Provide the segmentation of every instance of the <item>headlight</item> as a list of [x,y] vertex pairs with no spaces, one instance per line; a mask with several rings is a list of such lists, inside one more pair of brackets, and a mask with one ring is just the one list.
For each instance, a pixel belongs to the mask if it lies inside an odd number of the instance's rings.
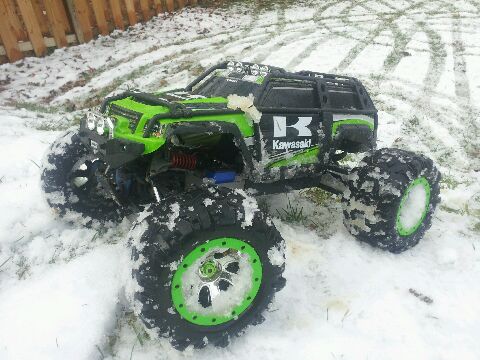
[[99,118],[97,121],[97,132],[99,135],[103,135],[105,131],[105,120],[103,118]]
[[269,70],[268,66],[261,66],[260,69],[260,75],[265,77],[269,72]]
[[109,137],[111,140],[114,136],[115,119],[110,117],[106,120],[109,131]]
[[235,65],[235,71],[239,73],[243,73],[244,71],[243,64],[241,62],[237,62]]
[[95,129],[96,123],[95,115],[91,112],[88,112],[86,118],[86,124],[88,129],[92,131]]
[[96,131],[100,135],[104,135],[108,131],[109,138],[113,138],[114,134],[114,130],[116,119],[111,117],[108,117],[100,113],[96,113],[95,111],[89,111],[86,116],[86,127],[92,131]]

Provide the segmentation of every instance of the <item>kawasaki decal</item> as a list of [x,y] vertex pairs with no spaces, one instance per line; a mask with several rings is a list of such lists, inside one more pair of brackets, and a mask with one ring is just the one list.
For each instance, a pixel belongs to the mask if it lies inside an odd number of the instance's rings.
[[312,141],[313,140],[309,139],[308,140],[296,141],[289,142],[276,140],[273,140],[273,149],[278,150],[276,149],[280,150],[284,149],[286,150],[293,149],[303,149],[308,148],[312,146]]
[[291,152],[301,150],[305,150],[313,147],[318,146],[319,115],[315,114],[299,114],[277,115],[263,113],[260,122],[260,127],[263,137],[265,148],[269,158],[273,159]]
[[274,138],[282,137],[286,137],[286,132],[288,127],[298,129],[298,136],[312,136],[311,130],[307,127],[312,121],[312,117],[298,117],[298,122],[291,125],[287,125],[287,117],[283,116],[273,116],[274,126]]

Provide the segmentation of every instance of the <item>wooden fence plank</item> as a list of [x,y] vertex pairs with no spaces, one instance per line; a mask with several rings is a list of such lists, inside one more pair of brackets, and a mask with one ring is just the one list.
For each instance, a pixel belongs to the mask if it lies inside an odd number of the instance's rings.
[[60,21],[64,24],[65,32],[69,34],[72,30],[72,28],[66,12],[65,6],[62,0],[55,0],[57,9],[57,13],[59,16]]
[[173,12],[175,8],[174,4],[174,0],[165,0],[166,5],[168,13],[169,12]]
[[183,0],[177,0],[177,2],[179,9],[181,9],[185,7],[185,1]]
[[133,0],[125,0],[125,4],[130,25],[132,26],[136,24],[137,23],[137,19],[136,12]]
[[86,0],[74,0],[75,11],[75,15],[78,22],[81,28],[82,34],[83,32],[84,41],[87,42],[93,39],[93,33],[91,24],[88,4]]
[[49,31],[48,20],[46,16],[43,12],[43,7],[40,1],[41,0],[32,0],[32,5],[34,9],[36,16],[37,19],[40,25],[42,34],[44,35],[48,35]]
[[72,22],[75,33],[75,35],[77,39],[80,44],[85,43],[85,39],[84,38],[82,29],[78,21],[75,10],[74,1],[75,0],[64,0],[65,5],[66,3],[68,13]]
[[46,48],[43,37],[41,32],[41,28],[37,19],[34,9],[30,0],[17,0],[18,5],[31,42],[35,53],[38,56],[42,56],[46,54]]
[[17,40],[26,41],[28,40],[28,36],[27,32],[24,27],[21,20],[20,15],[17,11],[16,6],[14,0],[7,0],[5,4],[8,15],[8,17],[10,20],[10,26],[12,26],[15,32],[15,36],[17,37]]
[[162,0],[154,0],[155,8],[157,14],[162,13],[163,11],[163,7]]
[[151,15],[150,8],[149,0],[140,0],[140,5],[144,21],[147,21],[151,19]]
[[104,35],[108,35],[109,31],[108,32],[108,27],[105,15],[105,5],[103,0],[95,0],[91,2],[93,3],[92,4],[97,24],[100,34]]
[[57,14],[58,10],[54,1],[55,0],[44,0],[46,10],[52,33],[55,39],[58,48],[66,47],[68,43],[67,42],[64,26],[63,22],[60,20],[60,16],[61,15]]
[[111,11],[115,26],[120,29],[124,31],[124,24],[123,17],[120,4],[120,0],[110,0],[110,5]]
[[6,0],[3,6],[8,15],[10,25],[14,29],[17,40],[21,40],[23,41],[28,40],[28,35],[23,26],[15,10],[15,3],[11,0]]
[[13,62],[19,60],[23,58],[23,53],[19,50],[18,43],[16,36],[15,27],[11,24],[9,16],[7,0],[0,0],[0,36],[2,40],[9,61]]

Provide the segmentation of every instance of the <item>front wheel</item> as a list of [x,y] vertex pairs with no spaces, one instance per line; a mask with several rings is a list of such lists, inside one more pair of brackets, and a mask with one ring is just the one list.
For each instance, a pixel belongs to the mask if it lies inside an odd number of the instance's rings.
[[197,348],[203,347],[208,343],[218,346],[226,346],[231,337],[238,336],[249,325],[256,325],[263,321],[262,314],[272,300],[275,293],[284,286],[285,280],[282,276],[284,265],[284,244],[280,235],[271,222],[258,211],[255,200],[236,191],[219,188],[207,190],[198,190],[183,194],[181,199],[171,199],[152,205],[141,221],[134,225],[131,233],[134,265],[133,276],[136,283],[134,297],[137,302],[136,311],[148,328],[153,328],[158,336],[168,337],[174,347],[181,350],[191,345]]
[[439,190],[440,173],[431,160],[425,156],[402,150],[385,148],[376,151],[363,159],[360,166],[353,169],[348,182],[348,188],[343,197],[345,218],[344,223],[350,233],[360,240],[394,253],[400,253],[416,245],[430,227],[434,211],[440,201]]
[[77,220],[88,225],[95,220],[101,222],[122,220],[125,210],[105,193],[97,180],[96,171],[106,165],[91,154],[85,145],[81,142],[76,130],[68,130],[59,137],[50,147],[43,160],[41,177],[42,187],[48,204],[61,216],[71,220]]

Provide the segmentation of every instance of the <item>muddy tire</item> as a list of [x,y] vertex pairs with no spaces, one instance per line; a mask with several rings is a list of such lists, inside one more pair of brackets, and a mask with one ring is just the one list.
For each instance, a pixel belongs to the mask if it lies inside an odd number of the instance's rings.
[[286,283],[282,275],[284,268],[284,245],[283,240],[273,224],[257,210],[255,200],[238,192],[222,188],[206,190],[196,190],[151,206],[131,230],[132,253],[134,265],[133,273],[135,310],[145,324],[155,335],[168,338],[176,349],[182,350],[190,346],[197,348],[204,347],[207,343],[222,347],[227,345],[231,338],[241,335],[247,326],[260,324],[264,319],[263,315],[274,296]]
[[351,234],[360,240],[393,253],[400,253],[416,245],[430,227],[434,211],[440,201],[439,190],[440,173],[431,160],[425,156],[398,149],[385,149],[377,150],[363,159],[359,167],[354,168],[349,178],[348,189],[343,196],[344,210],[344,223]]
[[85,146],[80,140],[75,130],[68,130],[58,138],[49,148],[44,158],[42,165],[41,181],[47,202],[60,216],[72,221],[79,221],[86,225],[91,225],[93,221],[105,222],[110,221],[120,221],[124,215],[122,208],[110,198],[105,197],[99,189],[94,172],[96,166],[100,166],[99,160],[94,159]]

